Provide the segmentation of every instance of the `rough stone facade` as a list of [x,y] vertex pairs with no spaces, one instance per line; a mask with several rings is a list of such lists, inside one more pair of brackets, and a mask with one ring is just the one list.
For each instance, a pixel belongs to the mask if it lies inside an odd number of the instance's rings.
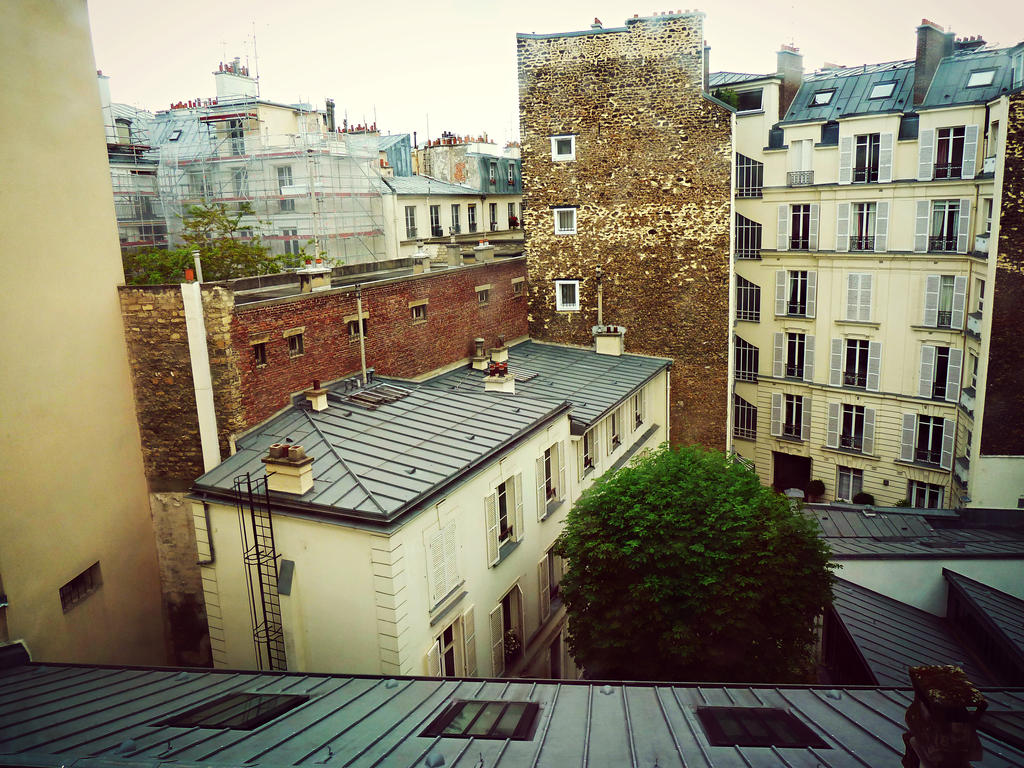
[[[548,36],[520,35],[517,39],[526,241],[529,277],[530,333],[532,338],[576,344],[592,344],[591,329],[597,322],[597,269],[603,272],[603,323],[625,325],[627,351],[672,357],[671,440],[720,450],[725,448],[728,398],[729,248],[731,153],[731,112],[703,96],[703,13],[629,19],[625,28]],[[555,307],[554,279],[581,279],[580,312],[558,312]],[[556,207],[577,208],[577,235],[555,235],[552,209]],[[575,135],[575,161],[552,161],[550,136]]]
[[1018,92],[1010,97],[1005,142],[1005,156],[1001,204],[999,214],[999,237],[997,255],[995,288],[992,301],[991,338],[988,359],[984,416],[980,450],[984,456],[1024,455],[1024,411],[1021,407],[1020,382],[1024,364],[1024,338],[1021,334],[1020,307],[1024,305],[1024,92]]

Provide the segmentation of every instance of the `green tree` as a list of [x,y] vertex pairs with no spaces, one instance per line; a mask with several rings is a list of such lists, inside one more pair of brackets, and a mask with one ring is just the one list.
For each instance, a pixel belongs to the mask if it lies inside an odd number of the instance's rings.
[[568,614],[569,648],[590,678],[729,682],[770,682],[807,681],[816,618],[831,601],[832,576],[828,550],[811,522],[749,471],[723,456],[693,447],[674,449],[665,444],[617,472],[600,477],[573,507],[555,550],[569,562],[561,587]]
[[738,109],[739,105],[739,96],[733,89],[726,87],[715,90],[712,94],[714,97],[731,106]]

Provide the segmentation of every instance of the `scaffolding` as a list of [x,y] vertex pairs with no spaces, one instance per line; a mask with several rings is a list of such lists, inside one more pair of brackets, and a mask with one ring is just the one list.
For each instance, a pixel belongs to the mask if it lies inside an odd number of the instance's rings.
[[107,147],[119,240],[123,249],[158,248],[167,246],[167,224],[158,187],[158,163],[149,140],[152,117],[151,113],[117,104],[105,107]]

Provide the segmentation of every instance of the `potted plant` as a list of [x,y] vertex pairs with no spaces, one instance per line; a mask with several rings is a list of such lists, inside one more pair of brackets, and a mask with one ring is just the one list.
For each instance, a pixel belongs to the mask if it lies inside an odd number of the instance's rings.
[[874,498],[872,494],[861,491],[853,496],[852,502],[855,504],[874,505]]
[[825,493],[825,486],[822,480],[818,479],[813,479],[808,484],[805,490],[806,498],[807,502],[819,502]]
[[504,637],[504,652],[507,660],[515,658],[520,652],[522,648],[521,642],[515,630],[511,629],[505,632]]

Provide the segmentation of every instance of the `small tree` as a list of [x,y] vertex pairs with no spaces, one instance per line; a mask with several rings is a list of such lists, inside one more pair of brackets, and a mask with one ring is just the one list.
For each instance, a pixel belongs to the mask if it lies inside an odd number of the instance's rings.
[[570,563],[561,585],[567,609],[570,651],[591,678],[704,681],[780,682],[808,680],[815,619],[831,601],[830,553],[811,522],[782,497],[760,483],[754,474],[721,455],[692,448],[672,449],[665,444],[622,470],[599,478],[572,509],[555,550]]

